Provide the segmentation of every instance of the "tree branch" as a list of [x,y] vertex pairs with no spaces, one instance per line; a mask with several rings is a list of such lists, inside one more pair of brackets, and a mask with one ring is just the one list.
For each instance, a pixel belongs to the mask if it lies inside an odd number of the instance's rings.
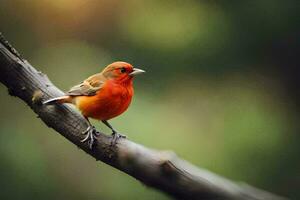
[[173,152],[153,150],[125,139],[119,139],[116,146],[111,146],[111,137],[101,133],[93,150],[89,149],[87,144],[79,142],[84,136],[80,133],[88,127],[82,116],[71,107],[66,105],[53,105],[43,106],[40,101],[53,97],[61,96],[63,92],[54,86],[50,81],[47,76],[33,67],[25,60],[20,55],[3,37],[0,32],[0,80],[8,89],[10,94],[18,97],[25,101],[44,123],[55,130],[97,160],[100,160],[128,174],[147,185],[160,190],[178,199],[200,200],[201,199],[209,200],[213,199],[242,200],[279,200],[284,198],[244,185],[239,185],[231,181],[203,169],[200,169],[178,158]]

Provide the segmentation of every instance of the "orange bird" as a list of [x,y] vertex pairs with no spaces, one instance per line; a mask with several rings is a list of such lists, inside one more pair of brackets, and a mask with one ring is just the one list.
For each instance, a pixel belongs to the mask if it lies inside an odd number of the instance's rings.
[[86,131],[82,133],[87,135],[81,142],[87,141],[91,150],[97,134],[95,129],[91,124],[88,118],[93,118],[101,121],[112,130],[112,134],[113,138],[112,143],[115,144],[116,140],[121,137],[126,137],[116,131],[107,121],[121,114],[126,111],[130,104],[134,93],[133,84],[133,76],[146,72],[143,70],[135,68],[129,63],[118,61],[120,62],[115,62],[109,65],[100,73],[91,76],[79,84],[71,88],[64,96],[53,98],[42,103],[45,104],[51,104],[56,103],[60,104],[65,103],[70,103],[75,105],[86,119],[89,126]]

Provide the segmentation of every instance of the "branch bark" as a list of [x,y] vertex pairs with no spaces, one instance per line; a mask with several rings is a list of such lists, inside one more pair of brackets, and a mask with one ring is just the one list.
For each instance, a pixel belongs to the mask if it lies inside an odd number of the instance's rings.
[[61,96],[63,92],[54,86],[45,74],[37,70],[26,61],[20,55],[4,38],[0,32],[0,80],[8,89],[10,95],[16,96],[25,101],[44,123],[55,130],[97,160],[104,162],[120,170],[137,179],[146,185],[162,191],[177,199],[202,200],[200,199],[211,200],[221,199],[224,200],[279,200],[286,199],[244,184],[238,184],[203,169],[198,168],[187,162],[178,158],[174,153],[167,151],[159,151],[147,148],[126,139],[120,139],[115,146],[111,146],[111,137],[100,132],[95,148],[91,151],[86,144],[79,141],[85,137],[80,133],[85,130],[87,126],[82,116],[71,107],[66,105],[55,105],[43,106],[40,101],[53,97]]

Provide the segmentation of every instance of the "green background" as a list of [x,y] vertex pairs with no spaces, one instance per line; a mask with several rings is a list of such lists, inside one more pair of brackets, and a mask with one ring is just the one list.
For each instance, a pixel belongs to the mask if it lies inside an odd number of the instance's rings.
[[[263,189],[295,199],[300,199],[299,92],[299,35],[300,1],[284,0],[221,1],[216,0],[196,1],[163,0],[145,1],[134,0],[124,1],[112,0],[108,1],[82,0],[0,0],[0,30],[16,49],[34,66],[48,75],[55,85],[65,91],[93,73],[100,72],[103,67],[114,61],[124,60],[148,72],[135,80],[135,97],[128,112],[110,121],[114,126],[132,140],[152,148],[173,150],[181,157],[199,166],[234,180],[247,183]],[[45,126],[27,106],[18,99],[9,96],[5,87],[0,84],[0,178],[0,199],[122,199],[167,200],[171,198],[143,185],[131,177],[105,164],[97,162],[54,131]],[[97,121],[92,121],[97,128],[109,134],[109,130]]]

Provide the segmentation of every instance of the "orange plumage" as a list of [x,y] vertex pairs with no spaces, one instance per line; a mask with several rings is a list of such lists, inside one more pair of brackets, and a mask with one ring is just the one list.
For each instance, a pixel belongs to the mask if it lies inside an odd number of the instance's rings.
[[101,121],[113,131],[114,141],[120,136],[107,121],[121,114],[126,111],[130,104],[134,93],[133,84],[133,80],[134,76],[144,72],[144,71],[133,67],[131,64],[124,62],[114,62],[106,67],[103,71],[90,77],[79,84],[71,88],[64,96],[51,99],[44,102],[44,104],[57,103],[72,103],[79,109],[89,124],[89,128],[84,133],[88,135],[82,140],[83,142],[88,140],[91,149],[95,138],[95,131],[88,120],[88,118],[93,118]]
[[[133,71],[132,65],[126,63],[118,62],[111,65],[116,67],[113,71],[113,76],[109,75],[104,81],[101,86],[101,89],[98,90],[95,95],[91,96],[75,96],[74,100],[75,104],[85,117],[89,117],[100,120],[108,120],[117,116],[123,113],[127,109],[130,104],[132,97],[134,93],[132,80],[134,76],[127,75]],[[118,66],[122,67],[126,66],[127,73],[122,73],[118,67]]]

